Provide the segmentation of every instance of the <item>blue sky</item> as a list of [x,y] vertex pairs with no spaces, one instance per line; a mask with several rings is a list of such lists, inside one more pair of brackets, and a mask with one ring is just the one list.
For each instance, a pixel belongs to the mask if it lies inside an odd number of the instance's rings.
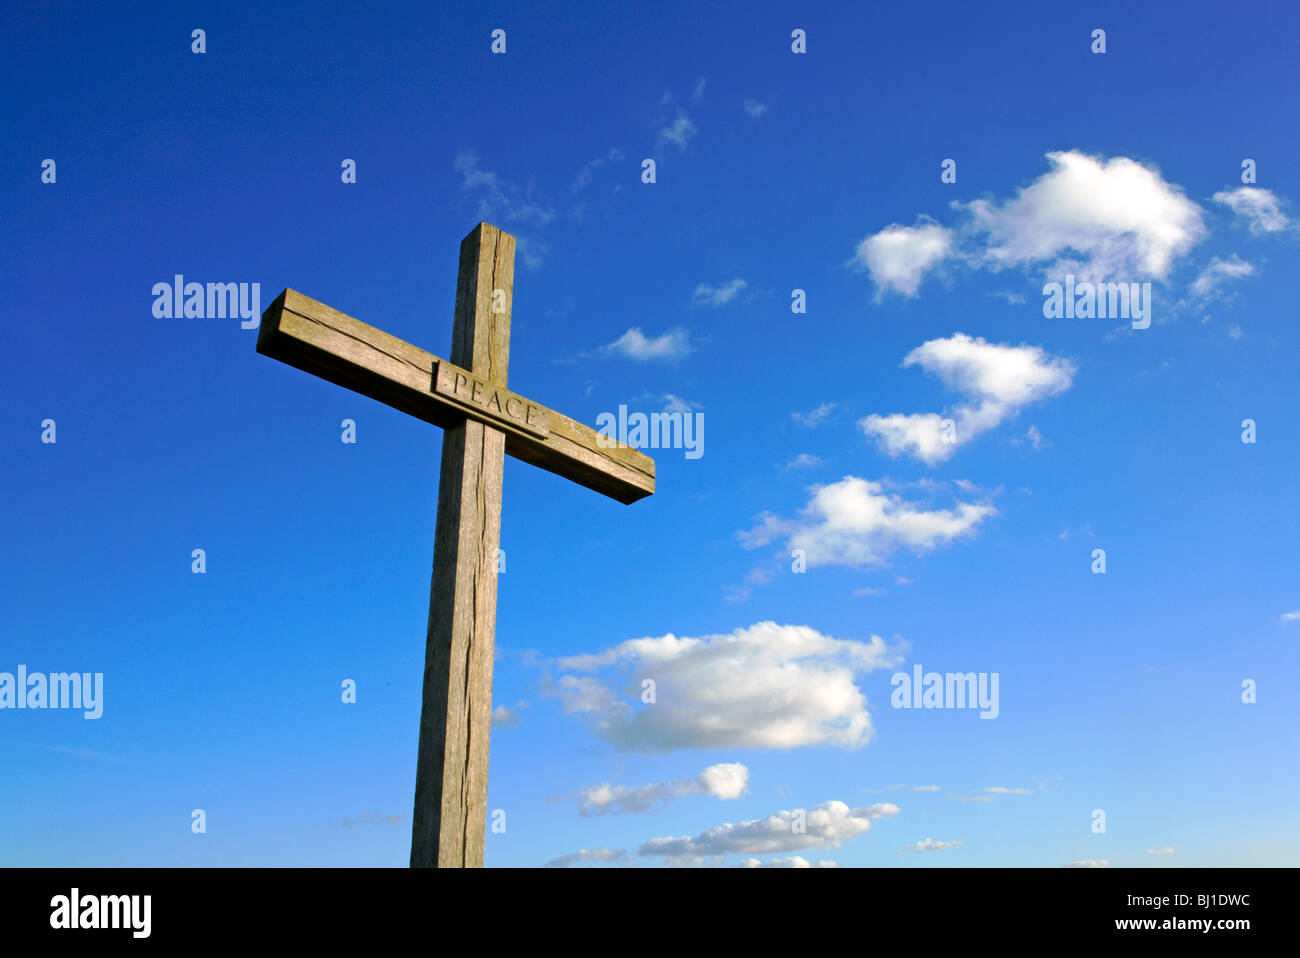
[[[514,460],[506,464],[494,703],[510,711],[493,731],[488,807],[506,812],[506,832],[487,836],[489,867],[571,862],[642,866],[832,861],[842,866],[1295,865],[1300,849],[1296,762],[1300,519],[1293,505],[1300,446],[1295,414],[1297,95],[1290,49],[1297,14],[1284,3],[1162,9],[834,5],[813,13],[752,3],[668,8],[452,4],[284,8],[274,4],[11,11],[1,68],[7,87],[0,187],[6,462],[0,671],[104,673],[104,712],[0,710],[0,863],[23,865],[406,865],[441,431],[253,352],[256,333],[232,319],[155,318],[151,287],[172,280],[260,283],[262,308],[288,286],[439,355],[448,354],[459,240],[483,219],[518,236],[510,388],[592,426],[601,412],[674,408],[704,416],[704,455],[656,449],[657,493],[629,507]],[[1045,319],[1042,286],[1065,274],[1152,285],[1150,328],[1119,319]],[[891,674],[924,670],[999,674],[999,712],[891,708]],[[658,675],[656,703],[641,703],[641,679]],[[934,442],[943,418],[958,425],[955,443]],[[506,30],[506,54],[489,52],[494,28]]]

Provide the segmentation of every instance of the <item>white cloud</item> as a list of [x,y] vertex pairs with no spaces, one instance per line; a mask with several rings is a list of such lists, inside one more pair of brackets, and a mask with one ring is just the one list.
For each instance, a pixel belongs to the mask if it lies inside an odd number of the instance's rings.
[[1249,276],[1255,274],[1255,266],[1232,254],[1227,260],[1214,257],[1211,262],[1198,276],[1191,285],[1191,291],[1199,297],[1210,298],[1224,282]]
[[1270,190],[1249,186],[1243,186],[1234,190],[1223,190],[1214,194],[1213,201],[1232,210],[1238,220],[1244,220],[1252,234],[1256,235],[1281,231],[1289,225],[1289,218],[1281,211],[1279,199]]
[[1283,613],[1280,617],[1280,621],[1283,623],[1287,623],[1300,620],[1300,610]]
[[784,471],[818,467],[826,464],[826,460],[810,454],[804,453],[800,453],[786,463],[783,467]]
[[626,853],[624,849],[613,849],[606,847],[592,849],[581,849],[575,852],[560,856],[545,863],[544,867],[568,867],[577,863],[588,862],[598,863],[619,861],[624,858]]
[[1239,325],[1232,323],[1227,328],[1227,335],[1235,341],[1241,339],[1243,335],[1243,331]]
[[692,102],[697,103],[703,100],[706,87],[706,77],[702,77],[698,79],[692,94]]
[[[668,750],[678,748],[791,748],[821,744],[849,748],[865,746],[873,732],[866,699],[854,681],[857,674],[899,666],[907,643],[890,646],[874,634],[868,642],[831,638],[805,626],[783,625],[767,621],[726,634],[691,637],[669,635],[628,640],[596,654],[573,656],[557,663],[564,673],[547,690],[562,699],[566,712],[582,714],[598,736],[617,747],[635,750]],[[645,677],[656,681],[656,702],[637,709]]]
[[549,245],[545,244],[528,237],[518,236],[516,240],[516,249],[525,267],[530,270],[537,270],[543,265],[550,251]]
[[667,392],[661,397],[665,405],[663,411],[670,413],[676,412],[685,413],[701,408],[699,404]]
[[913,788],[913,791],[920,792],[936,792],[940,791],[940,786],[936,785],[931,785],[929,786],[917,786]]
[[1176,853],[1174,848],[1170,847],[1166,847],[1158,849],[1149,849],[1147,854],[1161,856],[1172,855]]
[[676,327],[656,337],[647,337],[639,327],[632,327],[613,342],[600,347],[588,354],[599,358],[619,357],[635,361],[673,361],[683,358],[692,351],[689,334],[684,328]]
[[902,547],[920,555],[973,535],[980,523],[997,513],[993,505],[958,502],[953,509],[931,509],[903,500],[898,494],[885,492],[882,483],[847,475],[839,482],[811,487],[811,498],[796,519],[784,520],[768,512],[760,515],[760,525],[739,535],[745,548],[757,548],[777,539],[785,539],[786,551],[804,549],[808,568],[832,565],[856,566],[883,565],[889,556]]
[[743,109],[750,117],[757,118],[763,115],[768,110],[766,105],[752,99],[748,99],[742,102]]
[[987,238],[977,258],[991,269],[1045,263],[1051,276],[1073,271],[1084,279],[1126,279],[1147,276],[1164,279],[1175,260],[1196,245],[1205,234],[1201,208],[1187,198],[1179,187],[1165,181],[1157,171],[1126,157],[1100,158],[1072,150],[1047,153],[1052,169],[1003,203],[977,199],[964,207],[971,214],[973,230]]
[[1033,789],[1021,788],[1012,788],[997,786],[992,787],[986,787],[984,791],[991,794],[1010,795],[1025,795],[1034,794]]
[[[937,376],[952,390],[965,394],[967,401],[953,408],[950,418],[936,413],[870,415],[859,421],[859,426],[888,456],[910,455],[932,465],[949,458],[957,447],[1013,417],[1026,405],[1068,390],[1076,367],[1067,360],[1052,357],[1036,346],[995,344],[959,332],[949,338],[931,340],[912,350],[903,361],[903,367],[917,365]],[[953,419],[951,441],[944,441],[944,418]]]
[[748,770],[745,765],[737,763],[726,763],[709,766],[693,779],[682,779],[633,787],[605,783],[582,789],[579,794],[579,809],[581,816],[592,817],[608,814],[656,812],[661,810],[676,799],[691,795],[709,795],[724,800],[737,799],[747,791]]
[[1063,867],[1069,868],[1105,868],[1110,866],[1108,860],[1081,860],[1072,862]]
[[953,233],[935,223],[920,217],[916,226],[908,227],[896,223],[860,241],[851,264],[856,268],[868,270],[877,288],[877,300],[887,290],[898,292],[907,297],[915,296],[925,272],[950,255],[953,245]]
[[699,284],[692,297],[692,303],[696,305],[721,306],[731,302],[747,285],[746,281],[740,278],[736,278],[728,282],[717,286],[706,283]]
[[685,111],[678,108],[675,118],[670,122],[663,124],[658,131],[659,140],[661,144],[668,142],[675,144],[680,150],[685,150],[691,139],[697,134],[697,128]]
[[518,725],[521,717],[519,713],[523,709],[528,707],[528,703],[521,701],[512,708],[502,704],[493,708],[491,715],[491,722],[492,728],[508,728]]
[[835,868],[839,867],[836,862],[828,860],[820,860],[814,863],[800,856],[789,856],[762,861],[756,858],[747,858],[740,861],[738,867],[749,868]]
[[814,428],[830,416],[837,407],[837,403],[823,403],[807,414],[796,412],[791,413],[792,418],[799,424],[810,428]]
[[872,587],[862,587],[853,589],[853,596],[858,597],[871,597],[886,594],[886,590]]
[[617,148],[611,148],[606,155],[589,160],[580,170],[573,182],[571,188],[574,193],[580,192],[590,183],[596,170],[608,163],[624,160],[624,154]]
[[943,850],[961,846],[964,842],[960,841],[935,841],[929,838],[925,838],[898,851],[898,854],[904,854],[920,852]]
[[670,837],[649,839],[637,852],[643,856],[662,856],[666,858],[695,860],[732,853],[752,855],[792,852],[810,848],[837,847],[870,831],[872,819],[898,814],[898,806],[885,803],[854,809],[839,801],[829,801],[806,813],[803,831],[793,828],[802,810],[780,811],[761,819],[726,824],[702,832],[694,837]]
[[495,222],[522,222],[543,226],[554,220],[555,212],[544,201],[535,196],[532,189],[518,186],[495,173],[480,168],[478,155],[470,149],[459,153],[452,164],[462,178],[461,190],[478,195],[477,214],[480,220]]

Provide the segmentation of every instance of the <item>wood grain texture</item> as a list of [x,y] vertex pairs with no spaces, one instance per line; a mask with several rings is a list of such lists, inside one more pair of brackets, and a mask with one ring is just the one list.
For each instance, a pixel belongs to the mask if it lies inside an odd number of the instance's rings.
[[[601,449],[595,430],[549,409],[550,435],[544,438],[516,431],[483,411],[476,412],[435,392],[436,367],[448,361],[288,288],[263,313],[256,351],[386,404],[422,420],[448,429],[469,414],[506,432],[506,454],[562,476],[626,504],[654,493],[654,459],[624,444]],[[473,372],[449,362],[452,371]]]
[[262,315],[257,351],[444,428],[422,696],[410,863],[412,867],[482,867],[485,845],[497,581],[504,459],[507,453],[629,504],[654,492],[654,461],[632,448],[615,443],[603,449],[595,431],[507,389],[515,238],[482,222],[461,243],[450,362],[287,288]]
[[497,578],[496,554],[499,543],[505,434],[473,420],[465,420],[445,431],[439,485],[433,572],[431,586],[410,863],[412,867],[482,867],[485,834]]
[[[486,223],[480,222],[461,243],[450,360],[454,364],[471,370],[483,380],[504,386],[507,381],[514,260],[516,241],[514,237]],[[498,289],[505,295],[502,312],[493,312],[493,294]]]

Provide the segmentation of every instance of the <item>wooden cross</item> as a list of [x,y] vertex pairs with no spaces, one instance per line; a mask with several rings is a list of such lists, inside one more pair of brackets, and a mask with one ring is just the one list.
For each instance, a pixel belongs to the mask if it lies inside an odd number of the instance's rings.
[[484,847],[503,458],[506,453],[628,504],[654,493],[654,461],[629,446],[597,442],[596,431],[506,389],[515,237],[482,222],[461,243],[450,361],[444,360],[287,288],[262,315],[257,351],[444,428],[413,817],[411,867],[482,867]]

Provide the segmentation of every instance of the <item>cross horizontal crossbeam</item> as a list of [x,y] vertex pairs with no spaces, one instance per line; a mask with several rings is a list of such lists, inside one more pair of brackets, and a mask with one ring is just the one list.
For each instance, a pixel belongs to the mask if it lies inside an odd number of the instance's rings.
[[540,404],[480,378],[467,370],[288,288],[264,311],[257,341],[257,352],[379,401],[419,419],[446,428],[468,417],[505,432],[505,454],[559,475],[628,505],[654,493],[654,460],[630,446],[598,443],[596,431]]

